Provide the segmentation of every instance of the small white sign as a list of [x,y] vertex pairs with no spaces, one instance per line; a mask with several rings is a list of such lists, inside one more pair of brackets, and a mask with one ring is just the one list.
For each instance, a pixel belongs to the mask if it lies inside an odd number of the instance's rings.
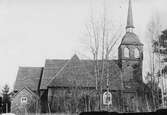
[[112,94],[109,92],[104,92],[103,97],[103,104],[106,105],[111,105],[112,103]]
[[21,96],[21,104],[27,104],[27,97],[23,96],[22,98]]

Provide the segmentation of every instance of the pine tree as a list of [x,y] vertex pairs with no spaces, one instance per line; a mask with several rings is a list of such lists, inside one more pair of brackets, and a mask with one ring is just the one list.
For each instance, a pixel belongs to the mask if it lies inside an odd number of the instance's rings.
[[0,95],[0,115],[2,112],[2,97]]
[[10,94],[9,89],[10,89],[8,85],[7,84],[3,87],[2,92],[2,97],[3,95],[2,102],[2,109],[3,113],[11,112],[10,111],[10,104],[11,106],[10,98]]

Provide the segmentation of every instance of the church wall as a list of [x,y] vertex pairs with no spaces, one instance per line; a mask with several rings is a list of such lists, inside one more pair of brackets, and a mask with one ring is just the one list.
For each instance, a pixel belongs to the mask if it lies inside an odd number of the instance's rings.
[[[112,104],[110,106],[106,105],[105,106],[102,99],[101,106],[102,104],[102,110],[107,111],[111,111],[120,112],[121,111],[120,108],[121,110],[120,106],[121,102],[120,97],[121,96],[120,91],[110,91],[112,95]],[[103,93],[105,92],[104,90]]]
[[99,104],[97,104],[97,97],[95,91],[95,89],[79,88],[81,89],[69,88],[48,88],[48,103],[50,104],[51,112],[71,112],[76,112],[87,111],[91,109],[94,110],[98,107],[95,106]]
[[[155,106],[158,108],[160,105],[157,103],[154,105],[153,99],[150,89],[148,89],[148,86],[146,89],[139,91],[138,92],[139,107],[139,110],[142,111],[146,112],[151,111],[155,111]],[[148,91],[143,91],[146,90]]]
[[47,90],[43,90],[41,91],[40,92],[40,101],[41,109],[41,113],[45,113],[49,112],[48,98],[48,94],[47,96],[48,92]]
[[[24,89],[18,93],[12,100],[11,107],[11,112],[13,113],[17,113],[15,114],[20,113],[18,114],[22,113],[22,114],[26,112],[30,112],[30,113],[32,112],[33,113],[37,111],[36,108],[37,104],[36,106],[37,102],[37,100],[36,96],[35,96],[25,89]],[[22,97],[26,97],[27,99],[27,103],[23,104],[21,103],[21,99]]]
[[123,100],[124,104],[124,112],[148,112],[152,110],[151,106],[152,102],[152,98],[148,97],[147,92],[141,91],[143,92],[136,90],[131,91],[129,90],[130,91],[125,90],[123,96],[124,94],[124,100],[123,98],[124,102]]
[[[78,91],[74,92],[69,88],[49,88],[48,91],[48,103],[50,104],[51,108],[51,112],[72,112],[91,111],[95,111],[99,110],[99,98],[94,89],[79,89]],[[110,91],[112,94],[112,105],[109,107],[109,111],[115,111],[120,112],[120,102],[121,104],[120,95],[120,91]],[[102,101],[101,103],[101,109],[107,111],[107,105],[104,105]],[[73,103],[74,108],[70,106]],[[76,95],[73,93],[77,93]],[[105,92],[104,90],[103,94]],[[76,106],[75,104],[76,102]]]
[[124,112],[136,112],[138,108],[138,99],[137,92],[133,91],[134,92],[127,92],[125,89],[125,92],[123,94],[123,98]]

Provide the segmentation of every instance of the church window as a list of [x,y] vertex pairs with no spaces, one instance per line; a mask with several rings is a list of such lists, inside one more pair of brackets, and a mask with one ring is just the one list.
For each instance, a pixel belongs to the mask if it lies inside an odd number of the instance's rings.
[[137,48],[135,48],[134,53],[135,58],[139,58],[139,49]]
[[129,50],[126,46],[124,49],[124,55],[125,57],[129,57]]
[[112,94],[109,92],[104,92],[103,97],[103,104],[108,105],[112,104]]
[[22,98],[21,96],[21,103],[24,104],[25,103],[26,105],[27,101],[27,97],[23,96]]

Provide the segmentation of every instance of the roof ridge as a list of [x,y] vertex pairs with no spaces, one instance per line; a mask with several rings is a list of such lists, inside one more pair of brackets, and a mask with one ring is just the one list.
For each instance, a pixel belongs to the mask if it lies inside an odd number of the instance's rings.
[[71,60],[69,59],[57,59],[53,58],[55,59],[45,59],[45,61],[49,61],[58,60],[64,60],[62,61],[67,60]]
[[[45,60],[52,61],[60,61],[58,60],[64,61],[68,61],[72,59],[47,59]],[[81,61],[94,61],[94,59],[78,59]],[[109,61],[112,61],[117,59],[109,59]],[[98,59],[98,61],[101,61],[103,59]]]
[[19,66],[19,68],[42,68],[44,67],[40,67],[28,66]]

